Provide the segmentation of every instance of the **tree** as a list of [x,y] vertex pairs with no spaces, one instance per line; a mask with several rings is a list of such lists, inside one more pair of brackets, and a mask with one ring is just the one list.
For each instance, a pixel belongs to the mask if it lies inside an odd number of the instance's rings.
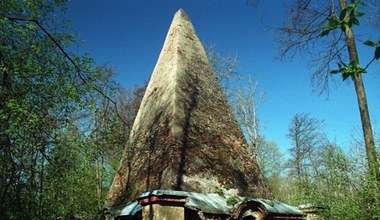
[[232,92],[232,83],[237,81],[237,80],[241,79],[240,75],[236,70],[236,69],[239,64],[239,59],[237,55],[233,55],[229,54],[223,55],[216,51],[215,47],[216,46],[212,45],[206,47],[206,53],[210,63],[213,68],[214,72],[214,73],[218,79],[224,91],[229,99]]
[[261,137],[256,144],[255,152],[257,155],[257,160],[259,164],[266,181],[270,194],[270,198],[279,200],[284,201],[286,194],[291,193],[285,190],[290,188],[286,186],[285,175],[284,173],[285,169],[285,165],[283,161],[285,160],[284,156],[280,150],[278,144],[273,141],[266,141],[264,137]]
[[311,202],[313,197],[315,186],[315,177],[319,175],[320,161],[321,159],[319,155],[321,148],[326,144],[326,138],[324,133],[322,130],[323,122],[309,116],[309,114],[302,113],[294,115],[290,124],[287,136],[292,142],[292,146],[289,150],[290,154],[290,158],[288,159],[287,164],[289,175],[288,181],[292,183],[292,187],[297,189],[298,193],[288,197],[291,203],[306,204]]
[[375,210],[368,202],[372,197],[370,194],[372,190],[370,189],[367,181],[366,174],[360,166],[362,160],[361,155],[351,154],[354,156],[350,156],[334,143],[327,143],[320,151],[319,157],[320,159],[320,164],[318,170],[318,175],[314,176],[312,180],[311,188],[307,189],[310,193],[308,202],[324,208],[320,214],[327,219],[350,219],[373,219],[376,215]]
[[[346,0],[339,0],[338,4],[334,1],[327,1],[323,3],[311,0],[300,0],[290,7],[290,12],[285,27],[278,29],[282,37],[279,41],[282,49],[280,54],[282,58],[286,55],[293,55],[298,52],[307,55],[311,56],[311,62],[317,66],[313,76],[319,86],[324,90],[328,89],[329,73],[338,74],[342,74],[343,80],[352,79],[355,87],[360,114],[370,176],[374,179],[374,186],[377,192],[374,196],[378,200],[380,197],[380,166],[376,151],[371,124],[369,111],[362,75],[373,61],[380,59],[380,42],[366,41],[365,44],[374,48],[375,52],[373,59],[364,67],[360,64],[357,50],[356,39],[353,30],[354,26],[359,24],[359,18],[365,14],[358,10],[364,3],[352,0],[349,5]],[[338,70],[331,70],[332,63],[338,63]],[[343,49],[347,49],[346,53]]]
[[75,44],[76,40],[59,20],[55,20],[54,12],[64,8],[66,1],[62,0],[40,1],[16,1],[6,0],[0,2],[0,157],[0,219],[50,219],[72,213],[87,215],[96,214],[95,177],[88,155],[94,145],[87,145],[88,131],[86,125],[99,99],[106,99],[111,102],[108,96],[109,92],[101,90],[101,85],[108,82],[109,76],[107,69],[102,67],[97,67],[89,55],[77,56],[65,50]]
[[96,173],[96,180],[97,184],[96,188],[96,192],[98,211],[103,210],[104,201],[112,180],[120,161],[122,153],[128,141],[132,126],[144,94],[146,86],[143,86],[132,89],[117,88],[115,95],[118,101],[118,111],[115,107],[109,106],[109,102],[106,98],[101,99],[91,117],[92,121],[88,142],[91,146],[89,154],[94,173]]
[[309,116],[309,114],[301,113],[294,116],[292,120],[288,130],[287,137],[291,139],[293,146],[289,149],[290,153],[289,167],[290,169],[300,182],[307,181],[308,177],[316,174],[317,172],[318,164],[317,160],[314,156],[326,140],[325,136],[321,130],[322,126],[322,122],[316,119]]
[[263,138],[260,133],[260,126],[258,114],[258,110],[263,101],[263,93],[258,91],[258,83],[253,83],[249,77],[246,84],[235,89],[232,93],[230,99],[231,100],[236,117],[242,129],[245,134],[249,144],[253,147],[254,151],[256,149],[261,139]]
[[253,82],[251,78],[243,78],[236,70],[239,64],[239,59],[237,55],[232,56],[231,54],[222,55],[215,50],[215,46],[210,46],[206,48],[207,56],[222,87],[232,107],[236,117],[246,137],[248,142],[252,147],[253,151],[253,155],[256,155],[255,150],[259,142],[262,138],[260,132],[260,125],[258,115],[257,113],[259,108],[263,101],[263,92],[259,91],[258,84],[257,82]]
[[291,138],[294,146],[291,149],[291,157],[289,161],[290,175],[285,179],[281,191],[278,195],[280,199],[294,205],[307,204],[322,208],[319,213],[326,219],[362,219],[376,219],[379,215],[373,195],[374,190],[371,180],[368,176],[364,157],[365,153],[363,149],[359,147],[363,144],[356,142],[355,151],[349,154],[344,151],[340,146],[328,140],[324,134],[321,121],[310,117],[308,114],[296,114],[293,118],[289,130],[288,137]]

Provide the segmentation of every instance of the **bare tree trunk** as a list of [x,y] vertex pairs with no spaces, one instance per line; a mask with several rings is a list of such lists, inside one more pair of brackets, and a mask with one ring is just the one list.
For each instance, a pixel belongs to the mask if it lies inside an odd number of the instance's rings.
[[296,132],[294,136],[295,142],[295,158],[297,173],[298,180],[301,181],[302,173],[301,156],[301,149],[299,137],[300,134],[299,133],[297,129]]
[[[364,138],[369,170],[372,179],[374,177],[374,187],[376,192],[375,197],[377,204],[378,211],[380,209],[379,204],[380,194],[379,185],[380,181],[379,164],[371,125],[365,90],[361,74],[354,74],[352,77],[355,87],[359,108],[361,119],[362,127]],[[346,43],[348,49],[350,61],[359,63],[358,53],[352,28],[348,27],[345,29]],[[347,0],[339,0],[340,8],[343,9],[347,7]],[[347,17],[344,19],[348,19]]]

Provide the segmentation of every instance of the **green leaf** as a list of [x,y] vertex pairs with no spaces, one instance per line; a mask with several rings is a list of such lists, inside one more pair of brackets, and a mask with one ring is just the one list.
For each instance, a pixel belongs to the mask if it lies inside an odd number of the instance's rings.
[[345,18],[347,13],[347,8],[346,8],[342,10],[340,14],[339,18],[342,22]]
[[354,18],[351,19],[353,20],[351,20],[353,24],[358,25],[360,25],[359,18],[358,20],[355,16]]
[[364,3],[361,1],[357,3],[357,7],[362,6],[364,6]]
[[330,71],[331,74],[335,74],[342,73],[343,80],[345,80],[351,76],[352,76],[355,74],[359,74],[366,73],[366,70],[362,68],[361,68],[360,64],[356,61],[352,61],[348,64],[346,64],[342,62],[340,63],[338,63],[339,69]]
[[351,28],[353,24],[354,20],[353,22],[353,19],[349,19],[349,21],[344,23],[343,25],[344,25],[346,29],[349,28]]
[[380,57],[380,47],[376,47],[374,55],[374,57],[377,61]]
[[328,35],[330,31],[329,29],[325,30],[320,34],[320,38],[321,37]]
[[328,28],[330,29],[334,29],[338,27],[340,22],[340,20],[335,16],[331,16],[327,19],[329,23]]
[[375,46],[375,42],[368,40],[367,40],[362,44],[373,47]]
[[237,202],[238,204],[238,200],[237,197],[233,196],[228,198],[227,199],[226,201],[227,205],[232,206],[236,204]]
[[351,74],[347,73],[343,73],[342,76],[344,82],[347,78],[349,78]]
[[342,31],[343,32],[344,32],[348,29],[346,28],[350,28],[352,25],[353,24],[349,21],[350,22],[342,22],[340,26],[340,27]]
[[355,12],[354,15],[356,17],[360,17],[365,15],[365,13],[361,12]]

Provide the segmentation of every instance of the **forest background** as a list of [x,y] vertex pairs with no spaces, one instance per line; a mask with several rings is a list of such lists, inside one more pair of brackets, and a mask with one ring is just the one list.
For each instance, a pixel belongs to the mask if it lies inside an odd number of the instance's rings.
[[[105,196],[122,153],[126,145],[133,121],[144,93],[145,85],[125,87],[113,67],[95,59],[78,46],[82,42],[64,18],[64,10],[69,10],[70,4],[63,0],[45,1],[5,1],[0,2],[0,77],[0,134],[1,138],[0,159],[0,219],[50,219],[60,217],[69,218],[75,216],[85,219],[95,217],[102,211]],[[307,112],[294,111],[287,119],[287,130],[282,134],[289,142],[280,141],[281,147],[273,137],[267,138],[271,131],[262,122],[267,120],[260,111],[269,101],[256,78],[240,73],[241,57],[233,53],[218,52],[218,45],[205,42],[209,58],[250,144],[254,149],[271,192],[270,199],[276,199],[293,205],[310,204],[323,208],[321,214],[331,219],[370,219],[379,217],[379,180],[378,171],[371,171],[371,164],[378,167],[378,159],[370,160],[371,156],[359,127],[335,133],[343,136],[346,141],[338,142],[325,129],[329,126],[323,117],[319,118]],[[291,3],[284,14],[282,25],[271,29],[277,36],[279,59],[302,55],[315,67],[327,60],[330,64],[303,73],[315,83],[303,92],[309,96],[312,89],[325,95],[330,91],[331,80],[347,82],[366,71],[372,80],[366,83],[376,83],[380,45],[378,32],[361,32],[356,40],[359,50],[363,63],[353,60],[348,53],[347,32],[366,24],[368,28],[379,29],[379,6],[377,1],[360,2],[328,1],[318,5],[315,1],[302,0]],[[242,0],[241,4],[253,13],[265,2]],[[335,119],[344,121],[359,117],[359,111],[353,113]],[[355,96],[338,97],[352,104],[352,108],[357,108]],[[378,113],[374,107],[378,102],[378,94],[369,105],[370,112]],[[287,76],[277,76],[270,78],[285,83]],[[352,82],[341,87],[354,91]],[[376,124],[374,131],[374,140],[377,144],[380,138],[376,133]],[[272,108],[272,114],[276,114],[284,109]],[[327,44],[317,43],[313,40],[321,40]],[[379,150],[373,145],[376,156]],[[253,45],[258,41],[251,39]]]

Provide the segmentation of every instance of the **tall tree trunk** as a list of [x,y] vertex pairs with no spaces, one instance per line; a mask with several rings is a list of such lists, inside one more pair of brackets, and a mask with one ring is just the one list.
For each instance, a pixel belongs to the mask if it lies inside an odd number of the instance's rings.
[[[352,77],[355,87],[359,108],[361,118],[362,128],[363,132],[368,163],[370,175],[374,179],[373,182],[375,190],[375,198],[378,211],[380,211],[379,201],[380,197],[380,179],[379,164],[371,125],[365,90],[361,74],[354,74]],[[345,32],[346,40],[346,44],[348,49],[350,61],[359,63],[358,53],[352,28],[346,28]],[[347,7],[347,0],[339,0],[340,8],[343,9]],[[348,19],[347,15],[345,19]]]
[[295,158],[297,173],[298,180],[301,182],[302,174],[303,174],[302,172],[301,155],[301,148],[300,143],[298,129],[295,134],[295,152],[296,156]]

